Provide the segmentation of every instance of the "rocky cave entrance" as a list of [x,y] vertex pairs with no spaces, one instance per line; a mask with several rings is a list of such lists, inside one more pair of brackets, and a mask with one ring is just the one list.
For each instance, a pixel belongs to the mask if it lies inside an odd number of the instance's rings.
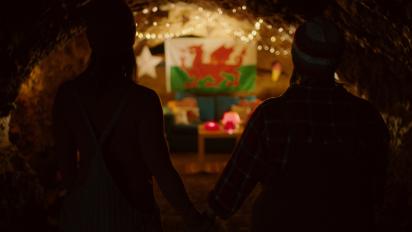
[[[165,1],[127,0],[129,5],[135,13],[138,31],[135,49],[137,55],[148,45],[153,55],[159,55],[163,52],[162,43],[165,39],[188,36],[203,37],[220,35],[246,42],[255,41],[258,52],[258,59],[263,61],[258,68],[262,80],[258,86],[258,95],[262,98],[279,95],[287,86],[292,67],[289,60],[290,43],[295,28],[305,19],[318,15],[324,15],[336,23],[344,31],[347,43],[345,57],[338,71],[339,78],[354,93],[367,99],[380,109],[391,132],[391,163],[387,191],[387,210],[384,214],[386,226],[392,231],[405,231],[410,230],[412,193],[412,156],[412,111],[410,107],[412,96],[412,62],[410,56],[412,49],[412,32],[409,23],[412,19],[412,4],[408,1],[399,0],[390,2],[378,0],[362,0],[358,1],[340,0],[333,1],[321,0],[308,2],[296,0],[290,1],[283,0]],[[37,172],[43,186],[51,193],[53,189],[50,173],[53,172],[53,145],[50,132],[51,122],[51,108],[55,93],[59,85],[64,81],[74,77],[83,71],[87,64],[90,52],[80,17],[84,12],[81,7],[89,1],[62,1],[58,4],[51,4],[49,0],[44,0],[40,3],[27,3],[32,10],[30,12],[12,4],[2,16],[1,22],[14,22],[3,26],[4,33],[0,38],[2,63],[0,83],[0,150],[4,153],[19,153],[28,160]],[[165,91],[164,83],[159,86],[158,79],[145,77],[137,79],[140,83],[155,89],[159,94],[164,102],[173,97]],[[283,78],[280,82],[270,82],[271,65],[277,59],[284,65]],[[9,171],[1,166],[5,162],[2,156],[0,165],[0,175]],[[10,149],[9,139],[19,149]],[[157,72],[164,72],[164,66],[159,66]]]

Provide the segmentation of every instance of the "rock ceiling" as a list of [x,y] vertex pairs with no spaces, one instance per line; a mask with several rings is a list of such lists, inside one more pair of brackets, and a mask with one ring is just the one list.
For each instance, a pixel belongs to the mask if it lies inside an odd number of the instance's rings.
[[[213,9],[220,8],[222,12],[253,22],[258,18],[262,18],[267,23],[274,26],[289,25],[297,25],[306,19],[315,15],[324,14],[336,23],[344,31],[348,45],[348,53],[343,63],[345,68],[341,70],[345,79],[356,84],[372,98],[380,98],[390,102],[408,99],[412,99],[411,89],[412,60],[410,55],[412,51],[412,33],[410,23],[412,19],[412,1],[406,0],[394,0],[390,1],[380,0],[314,0],[308,1],[300,0],[187,0],[183,2],[196,4],[206,9]],[[81,10],[81,5],[91,0],[41,0],[37,1],[21,0],[12,2],[0,10],[0,25],[3,32],[0,36],[0,47],[1,59],[10,60],[17,64],[18,76],[25,76],[31,66],[58,44],[66,40],[80,28],[80,15],[88,13]],[[168,2],[177,2],[179,1],[149,0],[126,0],[131,8],[136,12]],[[233,14],[233,10],[246,5],[247,9],[243,14]],[[1,78],[2,86],[11,85],[9,80]],[[378,68],[371,70],[371,65]],[[9,67],[11,73],[15,69]]]
[[[210,1],[202,0],[187,0],[183,2],[195,3],[201,6],[212,8],[220,7],[229,13],[233,9],[243,5],[247,5],[248,9],[246,17],[253,20],[259,17],[264,19],[274,25],[289,23],[296,24],[311,16],[321,14],[322,10],[326,9],[328,17],[334,21],[345,31],[347,40],[373,52],[377,54],[385,54],[389,60],[399,62],[403,64],[412,72],[412,60],[410,57],[412,50],[412,33],[410,24],[412,21],[412,2],[405,0],[386,1],[382,0],[360,0],[356,1],[348,0],[338,0],[334,1],[322,0],[314,0],[310,1],[300,0],[250,0],[246,1],[226,0],[221,1],[219,0]],[[158,5],[165,1],[132,0],[128,0],[129,5],[137,12],[151,5]]]

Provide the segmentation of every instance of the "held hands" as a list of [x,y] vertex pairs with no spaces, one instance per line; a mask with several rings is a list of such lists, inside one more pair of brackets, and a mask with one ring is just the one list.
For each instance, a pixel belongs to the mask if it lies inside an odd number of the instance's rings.
[[191,221],[185,221],[186,226],[185,227],[185,232],[208,232],[212,230],[209,230],[213,227],[214,223],[214,219],[210,218],[206,215],[204,213],[200,214],[200,212],[197,217],[192,219]]
[[188,221],[185,220],[186,227],[185,232],[222,232],[226,231],[226,230],[223,225],[216,220],[216,216],[212,210],[208,209],[202,213],[198,213]]

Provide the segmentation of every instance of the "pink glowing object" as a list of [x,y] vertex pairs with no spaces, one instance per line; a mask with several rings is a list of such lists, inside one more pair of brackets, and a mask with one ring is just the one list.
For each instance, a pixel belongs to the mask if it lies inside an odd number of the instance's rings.
[[205,122],[204,127],[204,129],[210,131],[214,131],[219,130],[219,124],[215,122],[211,121],[207,121],[209,122]]
[[222,123],[224,127],[224,129],[230,133],[231,133],[237,128],[241,121],[240,118],[239,114],[236,112],[230,111],[225,113],[224,113],[222,121]]

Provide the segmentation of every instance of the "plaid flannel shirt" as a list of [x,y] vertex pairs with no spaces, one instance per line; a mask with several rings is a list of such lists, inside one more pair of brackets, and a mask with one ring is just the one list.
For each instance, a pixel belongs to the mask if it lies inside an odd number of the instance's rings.
[[[265,183],[270,176],[279,171],[288,163],[288,159],[290,147],[299,144],[317,143],[321,145],[331,143],[339,143],[346,138],[355,136],[352,129],[355,129],[361,124],[364,132],[369,134],[364,136],[371,147],[376,144],[377,159],[376,166],[377,172],[385,168],[385,153],[384,149],[387,142],[388,133],[385,125],[380,115],[368,102],[351,95],[339,85],[331,87],[320,88],[316,87],[292,85],[281,97],[268,99],[264,102],[254,111],[234,152],[217,183],[209,195],[209,205],[220,218],[227,218],[236,212],[259,182]],[[292,128],[298,128],[293,136],[290,135]],[[376,175],[385,175],[381,173]]]

